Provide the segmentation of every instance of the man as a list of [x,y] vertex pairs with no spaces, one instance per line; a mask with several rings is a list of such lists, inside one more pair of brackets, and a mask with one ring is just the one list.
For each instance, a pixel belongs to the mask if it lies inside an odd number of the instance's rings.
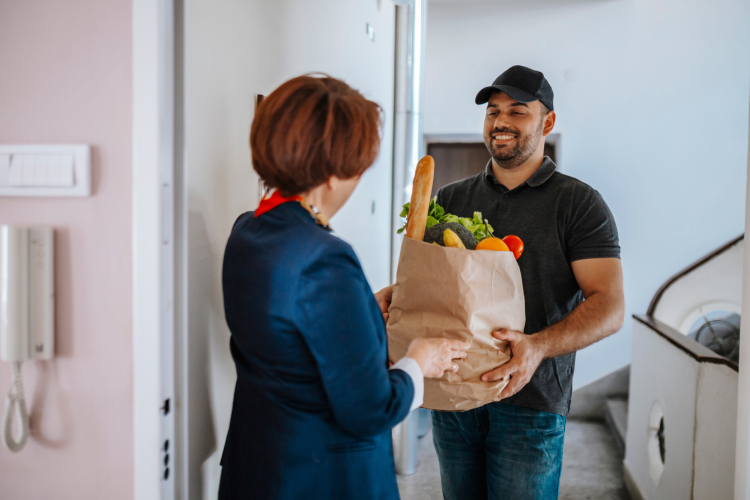
[[492,333],[498,339],[508,341],[512,351],[511,361],[481,376],[486,382],[511,377],[501,396],[502,400],[465,412],[433,412],[434,441],[439,460],[444,496],[446,500],[511,499],[555,499],[558,495],[566,417],[570,408],[575,352],[619,330],[623,325],[624,305],[619,240],[614,218],[599,193],[585,183],[557,172],[554,162],[543,156],[544,139],[555,127],[552,89],[542,73],[522,66],[513,66],[475,96],[477,105],[487,104],[483,134],[491,158],[484,173],[440,188],[436,200],[449,213],[470,218],[475,210],[488,219],[497,236],[518,235],[526,246],[519,260],[526,303],[525,332],[502,330]]

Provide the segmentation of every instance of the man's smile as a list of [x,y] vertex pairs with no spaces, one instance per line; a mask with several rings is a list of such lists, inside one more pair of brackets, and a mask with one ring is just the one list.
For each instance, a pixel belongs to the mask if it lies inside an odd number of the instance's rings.
[[506,144],[517,137],[516,136],[511,134],[505,133],[498,133],[492,135],[493,142],[498,145],[505,144]]

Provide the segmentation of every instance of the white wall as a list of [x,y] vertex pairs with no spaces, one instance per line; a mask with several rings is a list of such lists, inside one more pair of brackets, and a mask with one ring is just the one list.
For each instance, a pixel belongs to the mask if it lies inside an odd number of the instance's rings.
[[[236,372],[228,349],[229,335],[224,318],[220,276],[224,247],[235,217],[257,206],[257,177],[252,169],[248,141],[254,94],[268,94],[286,79],[310,72],[324,72],[343,79],[383,106],[387,117],[380,157],[367,173],[350,201],[331,222],[336,233],[353,245],[375,290],[387,284],[389,271],[395,8],[392,2],[385,0],[358,1],[330,0],[311,2],[300,0],[266,1],[214,0],[187,0],[186,5],[186,142],[189,225],[189,310],[188,383],[190,394],[186,407],[191,419],[190,448],[191,498],[215,498],[218,487],[219,461],[229,421]],[[375,27],[375,42],[366,36],[366,22]]]
[[[87,197],[0,197],[0,225],[49,225],[55,227],[55,358],[49,361],[29,361],[23,365],[26,398],[30,419],[30,436],[23,450],[15,454],[0,445],[0,496],[3,500],[54,499],[65,500],[132,499],[134,495],[133,340],[132,164],[133,90],[133,4],[131,0],[40,0],[32,2],[0,2],[0,144],[88,144],[92,146],[93,194]],[[0,412],[6,408],[5,393],[12,386],[8,362],[0,362]]]
[[[331,224],[336,234],[353,245],[373,289],[377,290],[390,284],[390,256],[392,169],[395,50],[395,6],[391,0],[360,0],[356,2],[341,0],[321,0],[313,2],[302,0],[287,0],[278,3],[281,14],[276,50],[279,71],[273,87],[292,77],[313,71],[324,72],[343,80],[383,107],[386,119],[380,155],[373,167],[366,172],[358,188],[342,210],[332,219]],[[375,28],[374,43],[366,35],[367,22]]]
[[229,335],[224,318],[221,290],[221,262],[224,246],[233,222],[239,214],[257,207],[257,178],[251,169],[248,143],[249,125],[252,119],[254,93],[262,93],[271,83],[261,50],[269,43],[265,37],[273,28],[267,24],[266,2],[188,1],[186,5],[185,66],[186,169],[188,224],[188,310],[187,377],[188,397],[182,408],[188,418],[188,457],[189,499],[215,498],[218,488],[220,451],[227,431],[236,372],[228,348]]
[[730,248],[674,282],[664,291],[653,313],[654,318],[687,335],[695,321],[714,311],[727,311],[741,314],[744,238]]
[[586,182],[600,191],[612,210],[619,226],[625,275],[626,322],[620,333],[579,353],[574,384],[578,388],[630,362],[631,352],[631,313],[643,313],[655,291],[671,274],[743,232],[747,148],[750,39],[750,3],[741,0],[689,1],[667,0],[613,0],[603,1],[522,2],[518,1],[431,3],[427,35],[425,133],[480,133],[484,110],[473,103],[475,93],[511,65],[522,64],[543,71],[554,89],[558,120],[556,130],[562,134],[561,170]]

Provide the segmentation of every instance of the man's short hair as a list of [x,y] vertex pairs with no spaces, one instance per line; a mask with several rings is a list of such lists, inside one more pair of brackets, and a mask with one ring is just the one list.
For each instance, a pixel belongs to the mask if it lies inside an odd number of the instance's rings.
[[332,175],[345,180],[360,175],[370,167],[379,153],[383,109],[376,103],[367,99],[342,81],[325,75],[320,77],[305,75],[287,81],[265,98],[258,107],[251,128],[250,140],[253,168],[267,186],[278,189],[284,196],[300,194],[326,182]]

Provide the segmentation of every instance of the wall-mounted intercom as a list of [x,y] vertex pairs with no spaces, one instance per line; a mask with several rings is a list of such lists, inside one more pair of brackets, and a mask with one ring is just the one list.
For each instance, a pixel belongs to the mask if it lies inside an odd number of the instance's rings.
[[[13,377],[11,388],[7,395],[1,437],[4,444],[10,451],[18,451],[24,446],[28,436],[29,422],[23,391],[21,364],[30,359],[47,360],[52,358],[54,353],[54,233],[52,227],[23,227],[1,226],[0,231],[0,360],[10,362]],[[18,435],[13,437],[12,424],[14,414],[18,419]]]

